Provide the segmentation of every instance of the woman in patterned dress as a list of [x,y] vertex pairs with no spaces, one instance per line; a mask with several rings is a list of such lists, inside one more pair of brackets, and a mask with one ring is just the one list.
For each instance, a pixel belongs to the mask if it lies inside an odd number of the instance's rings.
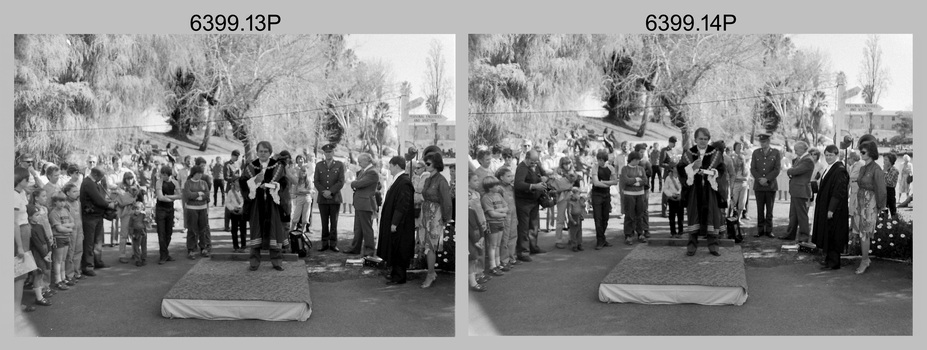
[[885,173],[875,162],[879,156],[876,144],[871,141],[860,143],[858,147],[863,164],[860,168],[857,180],[858,190],[856,195],[857,206],[853,209],[857,220],[856,227],[860,236],[862,257],[860,264],[856,271],[856,275],[864,273],[870,264],[869,255],[870,242],[873,236],[878,216],[885,207],[886,197]]
[[430,287],[436,278],[435,265],[437,252],[442,250],[444,228],[451,219],[452,202],[449,183],[441,173],[444,168],[443,158],[439,152],[425,154],[424,161],[427,173],[432,174],[426,179],[422,193],[424,201],[422,205],[422,238],[428,266],[428,274],[421,287],[426,288]]

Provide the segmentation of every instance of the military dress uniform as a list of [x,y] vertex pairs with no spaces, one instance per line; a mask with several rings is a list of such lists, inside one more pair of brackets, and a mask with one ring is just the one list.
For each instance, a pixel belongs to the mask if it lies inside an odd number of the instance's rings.
[[[781,168],[781,155],[779,151],[770,147],[767,149],[760,148],[753,151],[750,172],[754,179],[754,190],[756,199],[757,209],[757,230],[756,238],[765,235],[772,237],[773,221],[773,209],[776,191],[779,189],[776,180]],[[759,134],[760,140],[769,138],[768,134]],[[762,185],[760,181],[761,177],[767,180],[766,185]]]
[[[345,167],[343,163],[333,159],[330,162],[324,159],[316,164],[313,183],[318,192],[318,198],[317,202],[320,213],[322,238],[320,252],[329,249],[335,251],[339,251],[337,247],[337,227],[338,217],[342,201],[341,190],[344,185],[345,179]],[[336,147],[332,144],[328,144],[322,147],[323,151],[328,152],[332,151]],[[331,198],[326,198],[321,194],[326,190],[331,192]]]

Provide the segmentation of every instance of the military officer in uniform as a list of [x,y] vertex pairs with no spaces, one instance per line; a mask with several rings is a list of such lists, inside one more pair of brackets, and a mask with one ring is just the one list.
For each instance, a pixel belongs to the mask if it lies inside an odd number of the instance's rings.
[[772,221],[773,215],[773,209],[777,187],[777,177],[780,171],[781,161],[781,155],[779,151],[770,147],[770,134],[762,133],[758,135],[759,142],[761,147],[753,151],[750,172],[754,179],[754,189],[757,207],[757,233],[754,237],[759,237],[766,236],[773,237],[772,231],[773,225]]
[[316,164],[313,183],[318,192],[318,198],[317,202],[320,214],[321,224],[321,231],[322,237],[319,251],[324,251],[330,249],[335,252],[340,251],[337,245],[337,227],[339,211],[342,203],[341,190],[344,185],[345,179],[345,167],[343,163],[333,159],[333,153],[335,148],[335,144],[327,144],[322,147],[324,154],[324,159]]

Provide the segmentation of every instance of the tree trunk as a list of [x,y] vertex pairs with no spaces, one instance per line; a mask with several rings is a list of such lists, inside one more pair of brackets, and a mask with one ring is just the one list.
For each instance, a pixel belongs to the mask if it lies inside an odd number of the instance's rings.
[[242,142],[244,151],[243,155],[245,163],[255,158],[252,149],[252,144],[250,138],[250,132],[247,125],[242,122],[239,115],[234,112],[225,109],[224,115],[232,128],[232,133],[235,138]]
[[648,123],[652,117],[653,113],[653,109],[651,106],[651,100],[652,96],[650,92],[645,92],[645,102],[644,109],[642,114],[641,123],[635,135],[638,137],[642,137],[646,134]]
[[211,119],[212,111],[211,107],[208,106],[203,109],[205,116],[205,125],[206,125],[202,141],[198,149],[200,152],[204,152],[208,149],[211,136],[212,136],[212,126]]
[[603,121],[614,124],[620,126],[627,126],[625,112],[624,114],[620,105],[620,100],[617,93],[612,92],[609,96],[604,107],[607,111],[607,115],[603,119]]

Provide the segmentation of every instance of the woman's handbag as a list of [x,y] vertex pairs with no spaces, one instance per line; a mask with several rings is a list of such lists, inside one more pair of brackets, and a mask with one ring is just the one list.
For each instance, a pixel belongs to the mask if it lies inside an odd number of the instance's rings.
[[31,251],[25,251],[23,258],[17,258],[14,254],[14,278],[19,277],[37,269],[37,266],[34,259]]

